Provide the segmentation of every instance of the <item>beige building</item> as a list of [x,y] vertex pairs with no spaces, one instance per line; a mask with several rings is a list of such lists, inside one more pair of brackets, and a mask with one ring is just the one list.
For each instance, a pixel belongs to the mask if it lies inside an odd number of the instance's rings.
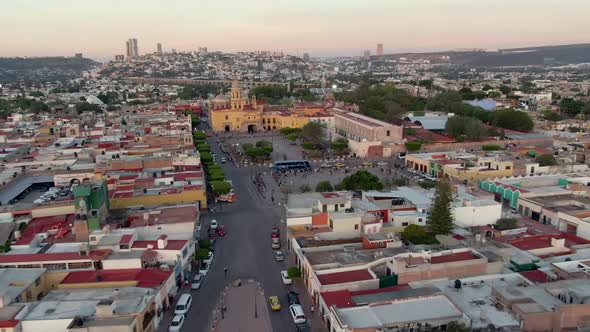
[[365,116],[357,113],[334,109],[334,135],[332,135],[332,140],[341,137],[348,139],[351,152],[357,156],[362,157],[387,157],[391,156],[391,149],[386,146],[403,142],[403,126],[399,126]]

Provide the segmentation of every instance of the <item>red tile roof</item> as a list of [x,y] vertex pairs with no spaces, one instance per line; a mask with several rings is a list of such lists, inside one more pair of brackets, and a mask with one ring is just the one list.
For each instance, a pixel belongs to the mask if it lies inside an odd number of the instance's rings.
[[41,233],[45,233],[50,230],[57,230],[63,228],[68,229],[72,228],[68,225],[72,224],[75,217],[73,214],[64,214],[66,215],[61,215],[46,217],[33,218],[29,223],[26,228],[22,233],[20,238],[16,241],[15,245],[27,245],[34,239],[37,234]]
[[432,256],[431,259],[431,264],[437,264],[453,262],[462,261],[468,260],[479,259],[472,251],[463,251],[465,252],[461,252],[448,255],[436,256]]
[[570,234],[563,233],[558,235],[544,235],[532,236],[521,238],[516,239],[508,242],[512,245],[522,250],[532,250],[551,247],[551,239],[565,239],[565,247],[570,248],[575,245],[586,244],[590,244],[590,241],[584,239]]
[[13,319],[9,319],[11,320],[0,321],[0,328],[13,328],[17,326],[20,322],[19,320]]
[[383,293],[393,292],[408,288],[408,284],[404,284],[400,285],[388,287],[370,290],[352,292],[349,290],[334,291],[330,292],[326,292],[320,293],[327,307],[334,305],[340,308],[353,307],[357,305],[353,299],[354,296],[361,295]]
[[158,249],[157,240],[151,240],[153,241],[146,240],[148,241],[135,241],[133,244],[132,248],[148,248],[148,245],[152,245],[154,250],[181,250],[188,242],[188,240],[168,240],[167,242],[167,246],[163,249]]
[[64,284],[75,284],[100,282],[108,282],[137,281],[137,287],[143,287],[150,288],[159,286],[166,282],[172,273],[172,270],[153,269],[149,269],[121,269],[92,271],[76,271],[68,273],[68,274],[61,283]]
[[361,270],[357,270],[342,272],[327,274],[317,275],[318,279],[322,285],[338,284],[343,283],[353,282],[357,281],[370,280],[375,279],[371,274],[368,269],[363,269]]
[[531,270],[533,271],[528,271],[520,272],[521,275],[527,279],[535,283],[545,283],[549,281],[549,278],[547,274],[542,271],[538,270]]
[[132,239],[133,235],[130,234],[126,234],[122,236],[119,243],[122,244],[130,244],[130,243]]
[[101,260],[107,257],[111,254],[112,250],[108,249],[92,250],[89,256],[82,256],[77,252],[51,253],[27,254],[8,254],[0,255],[0,264],[5,263],[22,263],[39,262],[62,261],[96,260]]

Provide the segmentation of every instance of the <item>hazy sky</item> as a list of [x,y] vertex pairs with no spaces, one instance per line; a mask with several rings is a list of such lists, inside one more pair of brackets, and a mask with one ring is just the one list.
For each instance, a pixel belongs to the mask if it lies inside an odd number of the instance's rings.
[[312,55],[361,55],[364,49],[370,49],[374,54],[377,42],[384,43],[385,52],[436,50],[464,48],[495,48],[533,45],[590,42],[590,0],[216,0],[22,0],[0,0],[0,56],[71,55],[79,51],[92,58],[111,58],[114,54],[125,54],[125,39],[132,37],[138,38],[140,53],[153,52],[160,41],[165,49],[192,50],[205,45],[211,50],[279,50],[294,54],[308,52]]

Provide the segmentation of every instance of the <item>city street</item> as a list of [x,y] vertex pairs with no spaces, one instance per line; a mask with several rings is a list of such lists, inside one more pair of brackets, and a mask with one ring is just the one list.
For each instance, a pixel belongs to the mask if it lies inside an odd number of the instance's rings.
[[[283,216],[283,209],[277,205],[271,205],[259,197],[250,178],[251,169],[245,168],[237,168],[231,163],[221,164],[226,173],[226,177],[233,182],[237,198],[236,202],[217,205],[215,214],[208,213],[201,217],[202,230],[205,235],[211,219],[215,219],[227,229],[227,235],[217,240],[214,259],[210,270],[199,290],[193,291],[183,288],[182,292],[190,292],[193,296],[193,303],[184,325],[184,331],[210,331],[212,313],[225,286],[238,278],[245,279],[252,278],[261,283],[264,291],[265,299],[273,295],[279,296],[283,310],[269,313],[274,331],[294,331],[295,327],[289,314],[285,296],[292,286],[283,286],[279,271],[288,269],[286,262],[275,262],[270,235],[272,226],[280,226],[284,250],[285,246],[285,237],[286,230],[280,221]],[[242,306],[247,307],[254,306],[254,298],[243,298]],[[213,138],[210,142],[213,149],[219,156],[223,155]],[[167,330],[169,318],[162,325],[160,330]],[[268,306],[268,301],[256,304],[260,306]],[[228,276],[224,276],[224,267],[228,267]],[[237,309],[228,307],[228,311]]]

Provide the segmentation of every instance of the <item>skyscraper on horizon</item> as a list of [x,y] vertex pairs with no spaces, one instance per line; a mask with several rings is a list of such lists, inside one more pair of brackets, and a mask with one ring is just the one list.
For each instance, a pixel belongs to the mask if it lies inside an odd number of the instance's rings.
[[162,45],[161,43],[157,43],[157,54],[161,55],[162,53]]
[[365,60],[369,60],[370,58],[370,54],[371,54],[370,50],[365,50],[363,54],[363,57]]
[[304,53],[303,55],[303,59],[304,61],[308,61],[310,60],[310,56],[309,53]]
[[138,49],[138,40],[135,38],[129,38],[126,43],[126,47],[127,57],[130,58],[134,58],[139,56]]
[[377,45],[376,55],[378,56],[383,56],[384,54],[383,45],[384,44],[380,43],[378,44]]

